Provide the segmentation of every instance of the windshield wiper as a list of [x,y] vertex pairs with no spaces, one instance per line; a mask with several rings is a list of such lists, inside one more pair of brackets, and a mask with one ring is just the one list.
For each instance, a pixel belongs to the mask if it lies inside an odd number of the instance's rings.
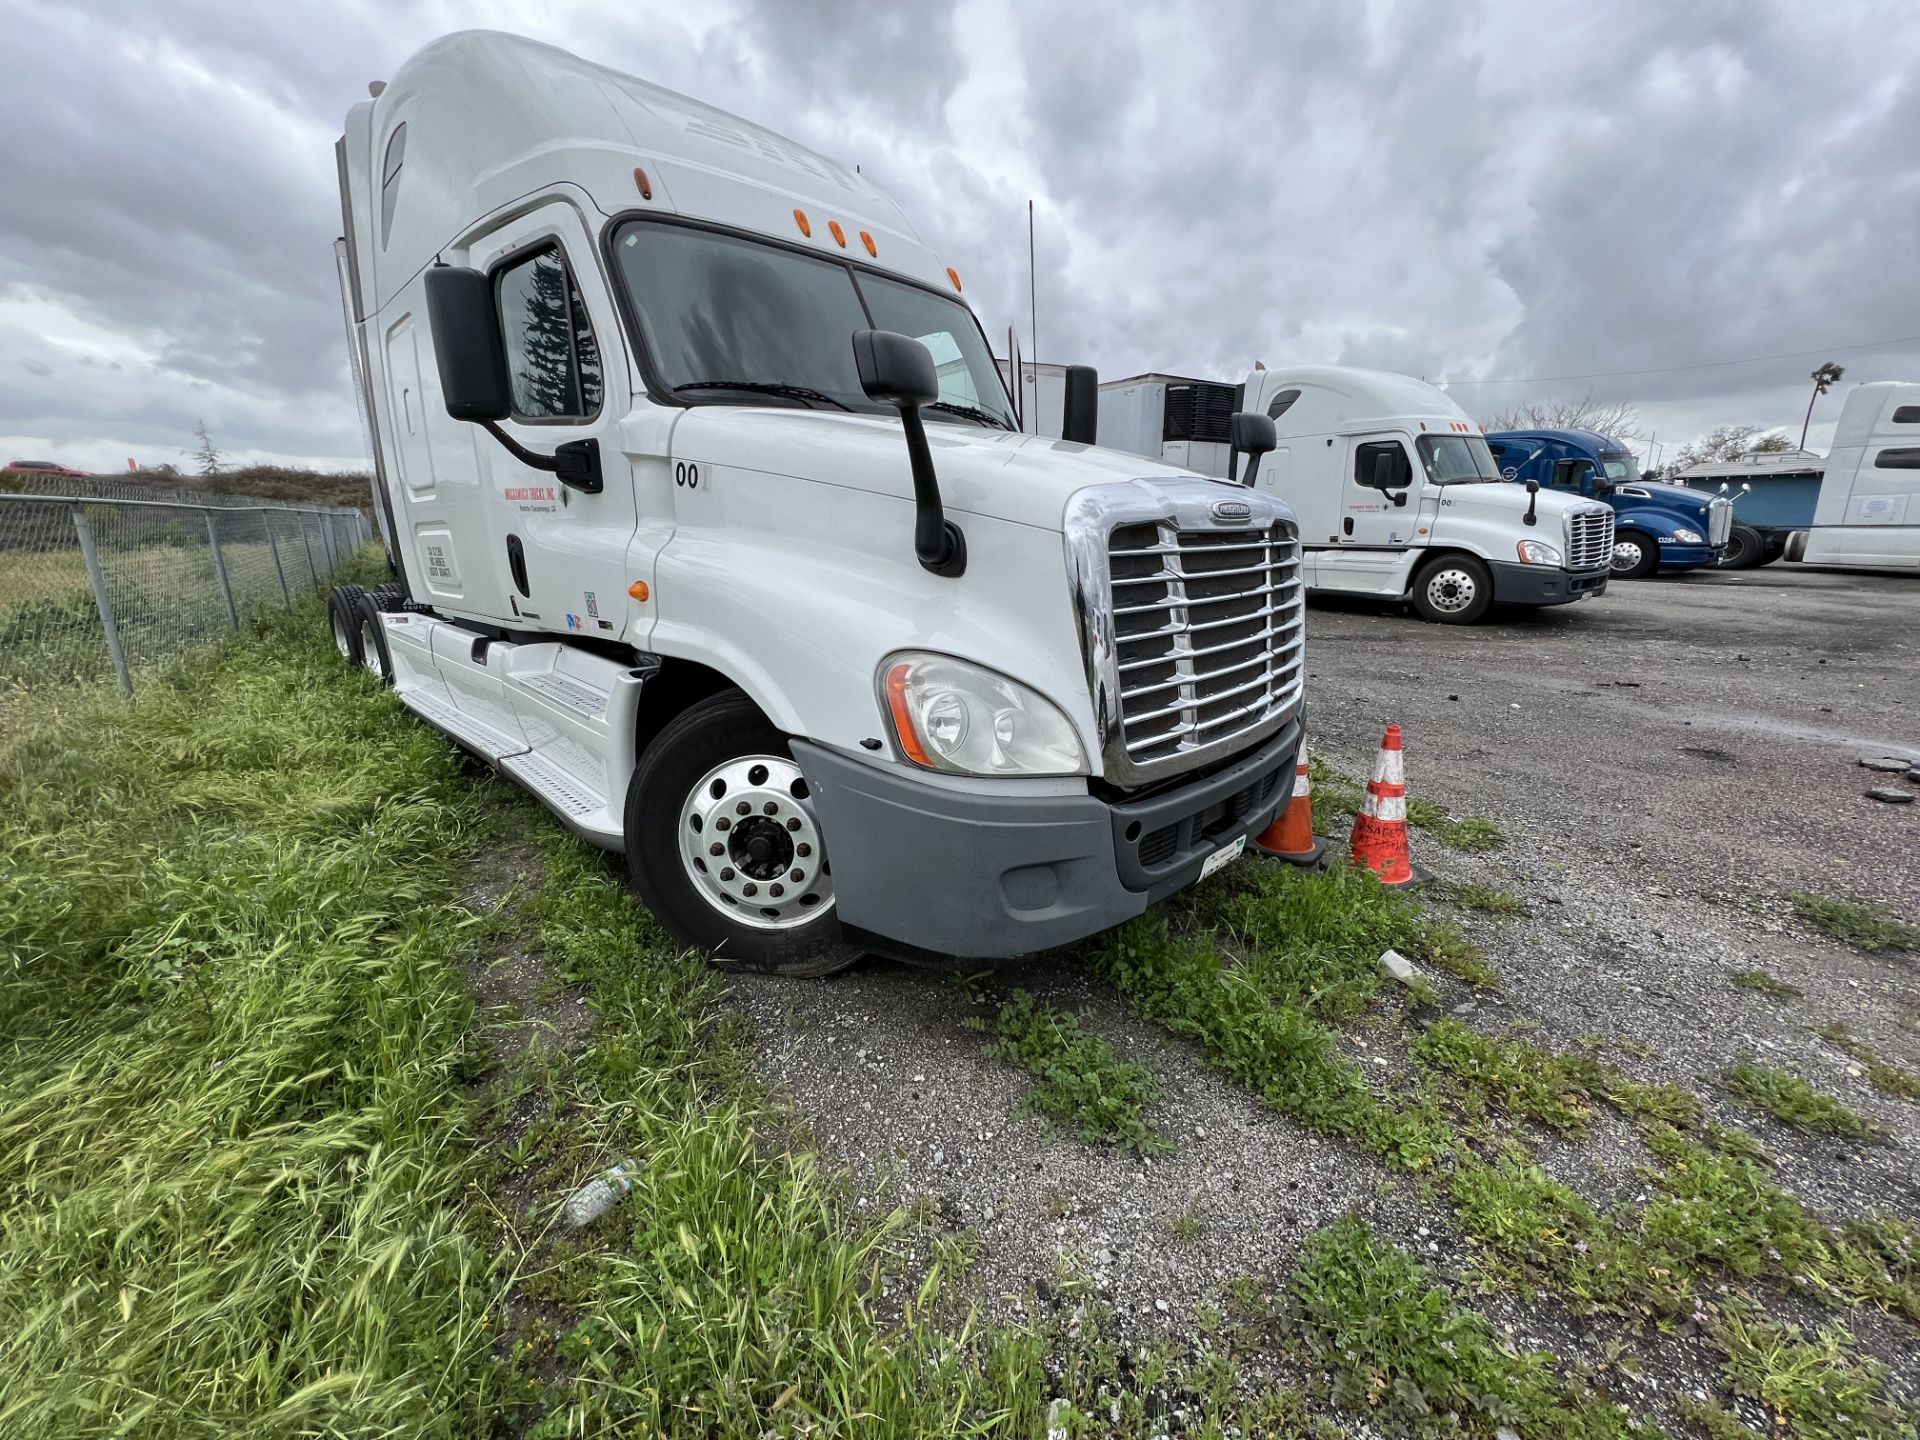
[[826,393],[804,386],[783,383],[729,380],[706,380],[673,386],[673,393],[677,394],[685,391],[720,388],[779,395],[807,400],[824,402],[851,413],[853,407]]
[[1015,428],[1004,417],[979,407],[944,401],[933,401],[923,408],[950,413],[986,423],[993,427],[1011,431]]

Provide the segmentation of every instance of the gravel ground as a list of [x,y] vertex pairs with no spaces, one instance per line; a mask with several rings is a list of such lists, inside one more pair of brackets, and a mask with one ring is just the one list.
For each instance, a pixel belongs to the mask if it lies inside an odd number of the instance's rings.
[[[1489,856],[1455,855],[1415,836],[1416,858],[1445,878],[1487,880],[1527,901],[1521,918],[1459,917],[1503,977],[1495,998],[1441,984],[1442,1003],[1484,1030],[1524,1021],[1556,1048],[1601,1035],[1614,1061],[1639,1078],[1677,1080],[1759,1135],[1781,1158],[1780,1180],[1822,1210],[1842,1216],[1876,1206],[1920,1216],[1920,1108],[1872,1091],[1851,1058],[1811,1031],[1837,1019],[1889,1058],[1917,1067],[1920,958],[1864,955],[1800,923],[1780,895],[1791,888],[1877,903],[1920,923],[1920,806],[1872,802],[1861,753],[1920,754],[1920,580],[1773,567],[1756,572],[1617,584],[1603,599],[1456,630],[1365,605],[1318,605],[1310,611],[1309,743],[1335,769],[1363,776],[1387,721],[1404,726],[1410,793],[1501,824],[1510,844]],[[929,973],[874,961],[826,984],[740,980],[737,1001],[757,1024],[768,1074],[790,1091],[827,1151],[848,1165],[863,1205],[925,1193],[981,1244],[974,1279],[991,1308],[1054,1293],[1062,1272],[1091,1276],[1133,1336],[1192,1334],[1193,1311],[1237,1275],[1283,1285],[1306,1234],[1355,1208],[1446,1272],[1463,1252],[1442,1208],[1421,1206],[1354,1148],[1307,1133],[1205,1070],[1193,1048],[1134,1016],[1069,953],[994,977],[983,992]],[[1178,1149],[1152,1163],[1086,1147],[1014,1112],[1028,1085],[1024,1075],[986,1059],[967,1018],[986,1014],[1016,984],[1054,1005],[1090,1011],[1124,1057],[1151,1062],[1167,1086],[1156,1117]],[[1894,1132],[1890,1148],[1811,1139],[1724,1101],[1715,1080],[1736,1059],[1791,1067]],[[1589,1143],[1542,1147],[1542,1163],[1597,1201],[1633,1200],[1644,1153],[1630,1127],[1599,1122]],[[1533,1343],[1592,1359],[1605,1332],[1500,1301],[1491,1312]],[[1863,1341],[1910,1374],[1920,1369],[1913,1332],[1862,1315]],[[1347,1036],[1356,1059],[1401,1064],[1403,1042],[1379,1019]],[[1692,1388],[1707,1373],[1682,1336],[1659,1358],[1654,1384]],[[1730,973],[1761,968],[1805,993],[1783,1000],[1732,986]]]

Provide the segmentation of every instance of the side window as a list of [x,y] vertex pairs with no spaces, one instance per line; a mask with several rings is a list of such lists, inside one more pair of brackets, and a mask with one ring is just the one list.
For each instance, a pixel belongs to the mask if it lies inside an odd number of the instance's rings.
[[1267,408],[1269,418],[1278,419],[1296,402],[1301,393],[1298,388],[1282,390],[1274,396]]
[[1892,415],[1892,422],[1898,424],[1920,424],[1920,405],[1897,406]]
[[589,418],[599,411],[603,394],[602,362],[581,296],[558,246],[548,246],[516,261],[497,275],[496,288],[515,416],[527,420],[564,420]]
[[1913,469],[1920,470],[1920,448],[1889,448],[1880,450],[1875,457],[1874,469]]
[[406,144],[407,124],[403,121],[393,132],[386,150],[382,170],[381,199],[381,242],[383,249],[387,244],[397,200]]
[[1364,442],[1356,446],[1354,480],[1360,486],[1388,491],[1407,489],[1412,483],[1411,465],[1403,445],[1397,440]]

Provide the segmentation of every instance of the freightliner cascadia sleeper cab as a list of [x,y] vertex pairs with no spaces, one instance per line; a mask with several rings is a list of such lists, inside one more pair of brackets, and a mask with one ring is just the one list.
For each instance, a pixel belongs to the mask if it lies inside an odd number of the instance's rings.
[[670,932],[718,959],[792,974],[826,973],[868,950],[953,964],[1065,945],[1123,921],[1227,861],[1289,794],[1301,729],[1304,642],[1295,525],[1275,497],[1095,446],[1087,409],[1080,442],[1024,435],[959,277],[889,200],[853,170],[725,113],[532,41],[468,32],[434,42],[349,113],[338,155],[346,234],[337,249],[395,584],[336,602],[350,647],[391,678],[402,704],[523,785],[582,836],[626,856],[635,885]]

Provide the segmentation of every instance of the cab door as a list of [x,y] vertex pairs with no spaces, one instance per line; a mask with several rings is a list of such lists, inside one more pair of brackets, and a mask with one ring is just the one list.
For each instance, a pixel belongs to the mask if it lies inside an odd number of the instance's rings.
[[1395,432],[1355,437],[1349,441],[1350,462],[1340,488],[1339,532],[1316,558],[1317,584],[1326,588],[1363,594],[1398,595],[1405,591],[1411,549],[1419,521],[1421,482],[1404,437]]
[[593,441],[598,447],[603,487],[598,493],[562,483],[554,474],[523,464],[498,445],[484,445],[493,505],[492,548],[487,563],[499,571],[514,622],[528,629],[581,634],[612,640],[627,638],[626,553],[636,527],[635,490],[622,446],[621,423],[633,393],[624,346],[587,224],[573,204],[557,198],[511,221],[472,247],[472,263],[490,275],[507,358],[511,414],[501,427],[528,450],[549,455],[566,442]]

